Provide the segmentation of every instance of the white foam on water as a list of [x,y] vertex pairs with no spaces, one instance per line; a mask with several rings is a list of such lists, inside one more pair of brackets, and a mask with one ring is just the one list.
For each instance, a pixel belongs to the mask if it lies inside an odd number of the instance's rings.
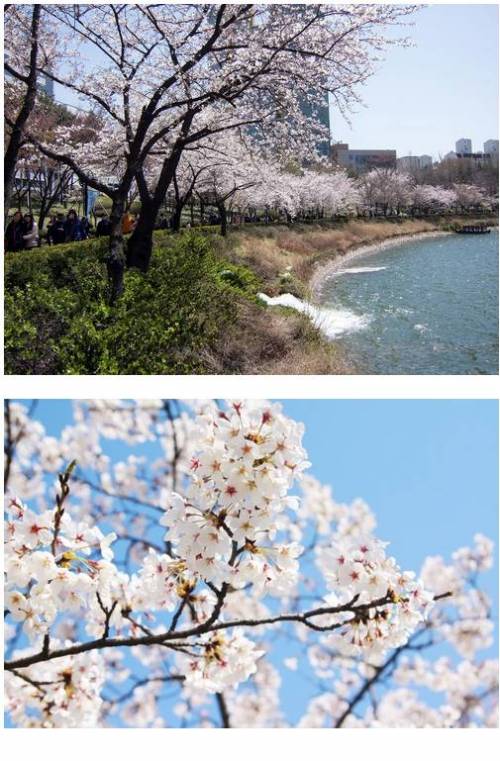
[[348,310],[319,307],[299,299],[291,294],[282,294],[276,297],[270,297],[262,293],[258,293],[259,298],[270,306],[281,306],[288,307],[307,315],[314,325],[330,339],[334,339],[344,334],[366,329],[371,320],[367,315],[359,316]]
[[338,270],[332,273],[332,277],[336,277],[345,274],[361,274],[380,271],[387,269],[387,267],[383,266],[377,267],[355,267]]

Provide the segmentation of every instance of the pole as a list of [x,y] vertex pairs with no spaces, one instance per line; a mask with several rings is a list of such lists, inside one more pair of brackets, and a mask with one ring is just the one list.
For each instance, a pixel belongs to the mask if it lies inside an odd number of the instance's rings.
[[83,215],[86,219],[88,215],[88,187],[86,183],[82,183],[83,187]]

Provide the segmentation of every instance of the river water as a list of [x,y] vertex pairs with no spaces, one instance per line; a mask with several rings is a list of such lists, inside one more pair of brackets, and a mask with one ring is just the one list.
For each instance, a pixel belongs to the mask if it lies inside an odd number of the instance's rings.
[[360,372],[386,374],[496,374],[498,370],[498,231],[483,235],[452,235],[406,242],[377,252],[353,258],[328,276],[321,286],[321,302],[323,307],[352,317],[352,330],[345,331],[337,338]]

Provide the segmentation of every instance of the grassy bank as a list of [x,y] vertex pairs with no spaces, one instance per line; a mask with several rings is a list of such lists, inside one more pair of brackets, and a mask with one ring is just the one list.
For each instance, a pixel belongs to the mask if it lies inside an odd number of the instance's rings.
[[[456,224],[472,222],[470,218],[451,217],[428,220],[409,219],[400,221],[370,220],[350,220],[343,223],[249,228],[239,232],[234,232],[228,237],[226,249],[232,260],[250,268],[265,282],[269,295],[276,295],[285,291],[306,299],[310,295],[309,284],[316,269],[356,248],[397,237],[441,230],[450,232]],[[480,221],[497,225],[497,219]]]
[[[189,232],[175,236],[160,232],[155,235],[155,246],[150,270],[146,276],[134,271],[126,273],[124,294],[114,308],[109,307],[105,262],[106,242],[101,239],[10,254],[5,256],[5,368],[7,374],[168,374],[296,372],[298,353],[304,358],[304,372],[326,372],[329,368],[321,357],[322,340],[306,318],[300,315],[268,312],[255,295],[266,286],[250,267],[239,265],[223,253],[225,244],[218,235]],[[327,354],[334,355],[334,350],[327,347]]]
[[439,229],[451,221],[371,222],[351,221],[334,225],[248,227],[231,232],[226,239],[209,230],[172,235],[157,232],[151,267],[146,276],[133,271],[126,273],[124,294],[114,308],[109,307],[105,264],[106,242],[101,239],[6,255],[5,260],[5,366],[7,374],[315,374],[355,372],[337,344],[327,342],[303,315],[281,308],[266,308],[256,296],[260,290],[272,295],[288,292],[303,298],[309,296],[309,282],[314,268],[355,247],[397,236]]

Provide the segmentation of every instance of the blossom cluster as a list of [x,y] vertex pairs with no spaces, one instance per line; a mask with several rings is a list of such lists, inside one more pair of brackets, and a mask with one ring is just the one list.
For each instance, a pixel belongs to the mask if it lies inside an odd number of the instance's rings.
[[113,532],[105,536],[98,527],[73,521],[67,513],[58,514],[59,508],[38,513],[34,512],[19,500],[14,499],[7,506],[6,540],[5,547],[6,606],[14,621],[22,622],[23,631],[31,641],[38,641],[46,634],[59,613],[71,611],[75,613],[91,605],[96,606],[95,600],[110,567],[113,554],[110,545],[116,537]]
[[258,659],[263,656],[265,651],[258,649],[254,643],[239,632],[228,635],[223,632],[216,632],[212,634],[204,634],[201,638],[201,651],[194,656],[180,653],[177,660],[178,664],[185,676],[186,684],[195,688],[200,688],[209,692],[219,692],[245,681],[256,671]]
[[394,558],[386,556],[384,543],[370,536],[338,540],[332,546],[320,549],[318,556],[318,564],[331,591],[326,600],[330,606],[341,606],[353,600],[359,608],[353,619],[352,614],[344,613],[333,619],[339,626],[328,638],[328,643],[342,655],[380,655],[389,649],[403,645],[432,607],[434,596],[424,588],[422,582],[416,579],[414,572],[402,572]]
[[302,426],[286,418],[278,405],[253,406],[240,402],[233,402],[227,410],[215,411],[211,409],[201,415],[195,438],[197,445],[191,460],[191,480],[184,497],[176,493],[164,495],[165,513],[160,522],[168,528],[165,538],[173,543],[177,555],[184,559],[189,570],[208,582],[242,588],[251,583],[255,595],[271,594],[280,595],[289,593],[297,581],[301,548],[296,542],[284,543],[277,541],[284,511],[296,503],[296,499],[288,495],[290,488],[309,464],[301,444]]
[[[78,728],[95,727],[98,723],[103,702],[101,694],[106,678],[106,671],[103,657],[97,652],[89,652],[52,661],[47,661],[33,665],[28,672],[6,673],[4,682],[6,706],[16,726],[27,728]],[[72,644],[55,641],[53,645],[60,646]]]
[[461,661],[457,664],[445,657],[440,658],[431,664],[424,658],[417,656],[411,659],[407,655],[402,660],[395,673],[395,680],[406,689],[408,685],[419,685],[433,692],[446,695],[446,703],[454,724],[462,726],[496,726],[495,700],[497,696],[499,677],[497,661],[490,659],[478,663],[468,660]]

